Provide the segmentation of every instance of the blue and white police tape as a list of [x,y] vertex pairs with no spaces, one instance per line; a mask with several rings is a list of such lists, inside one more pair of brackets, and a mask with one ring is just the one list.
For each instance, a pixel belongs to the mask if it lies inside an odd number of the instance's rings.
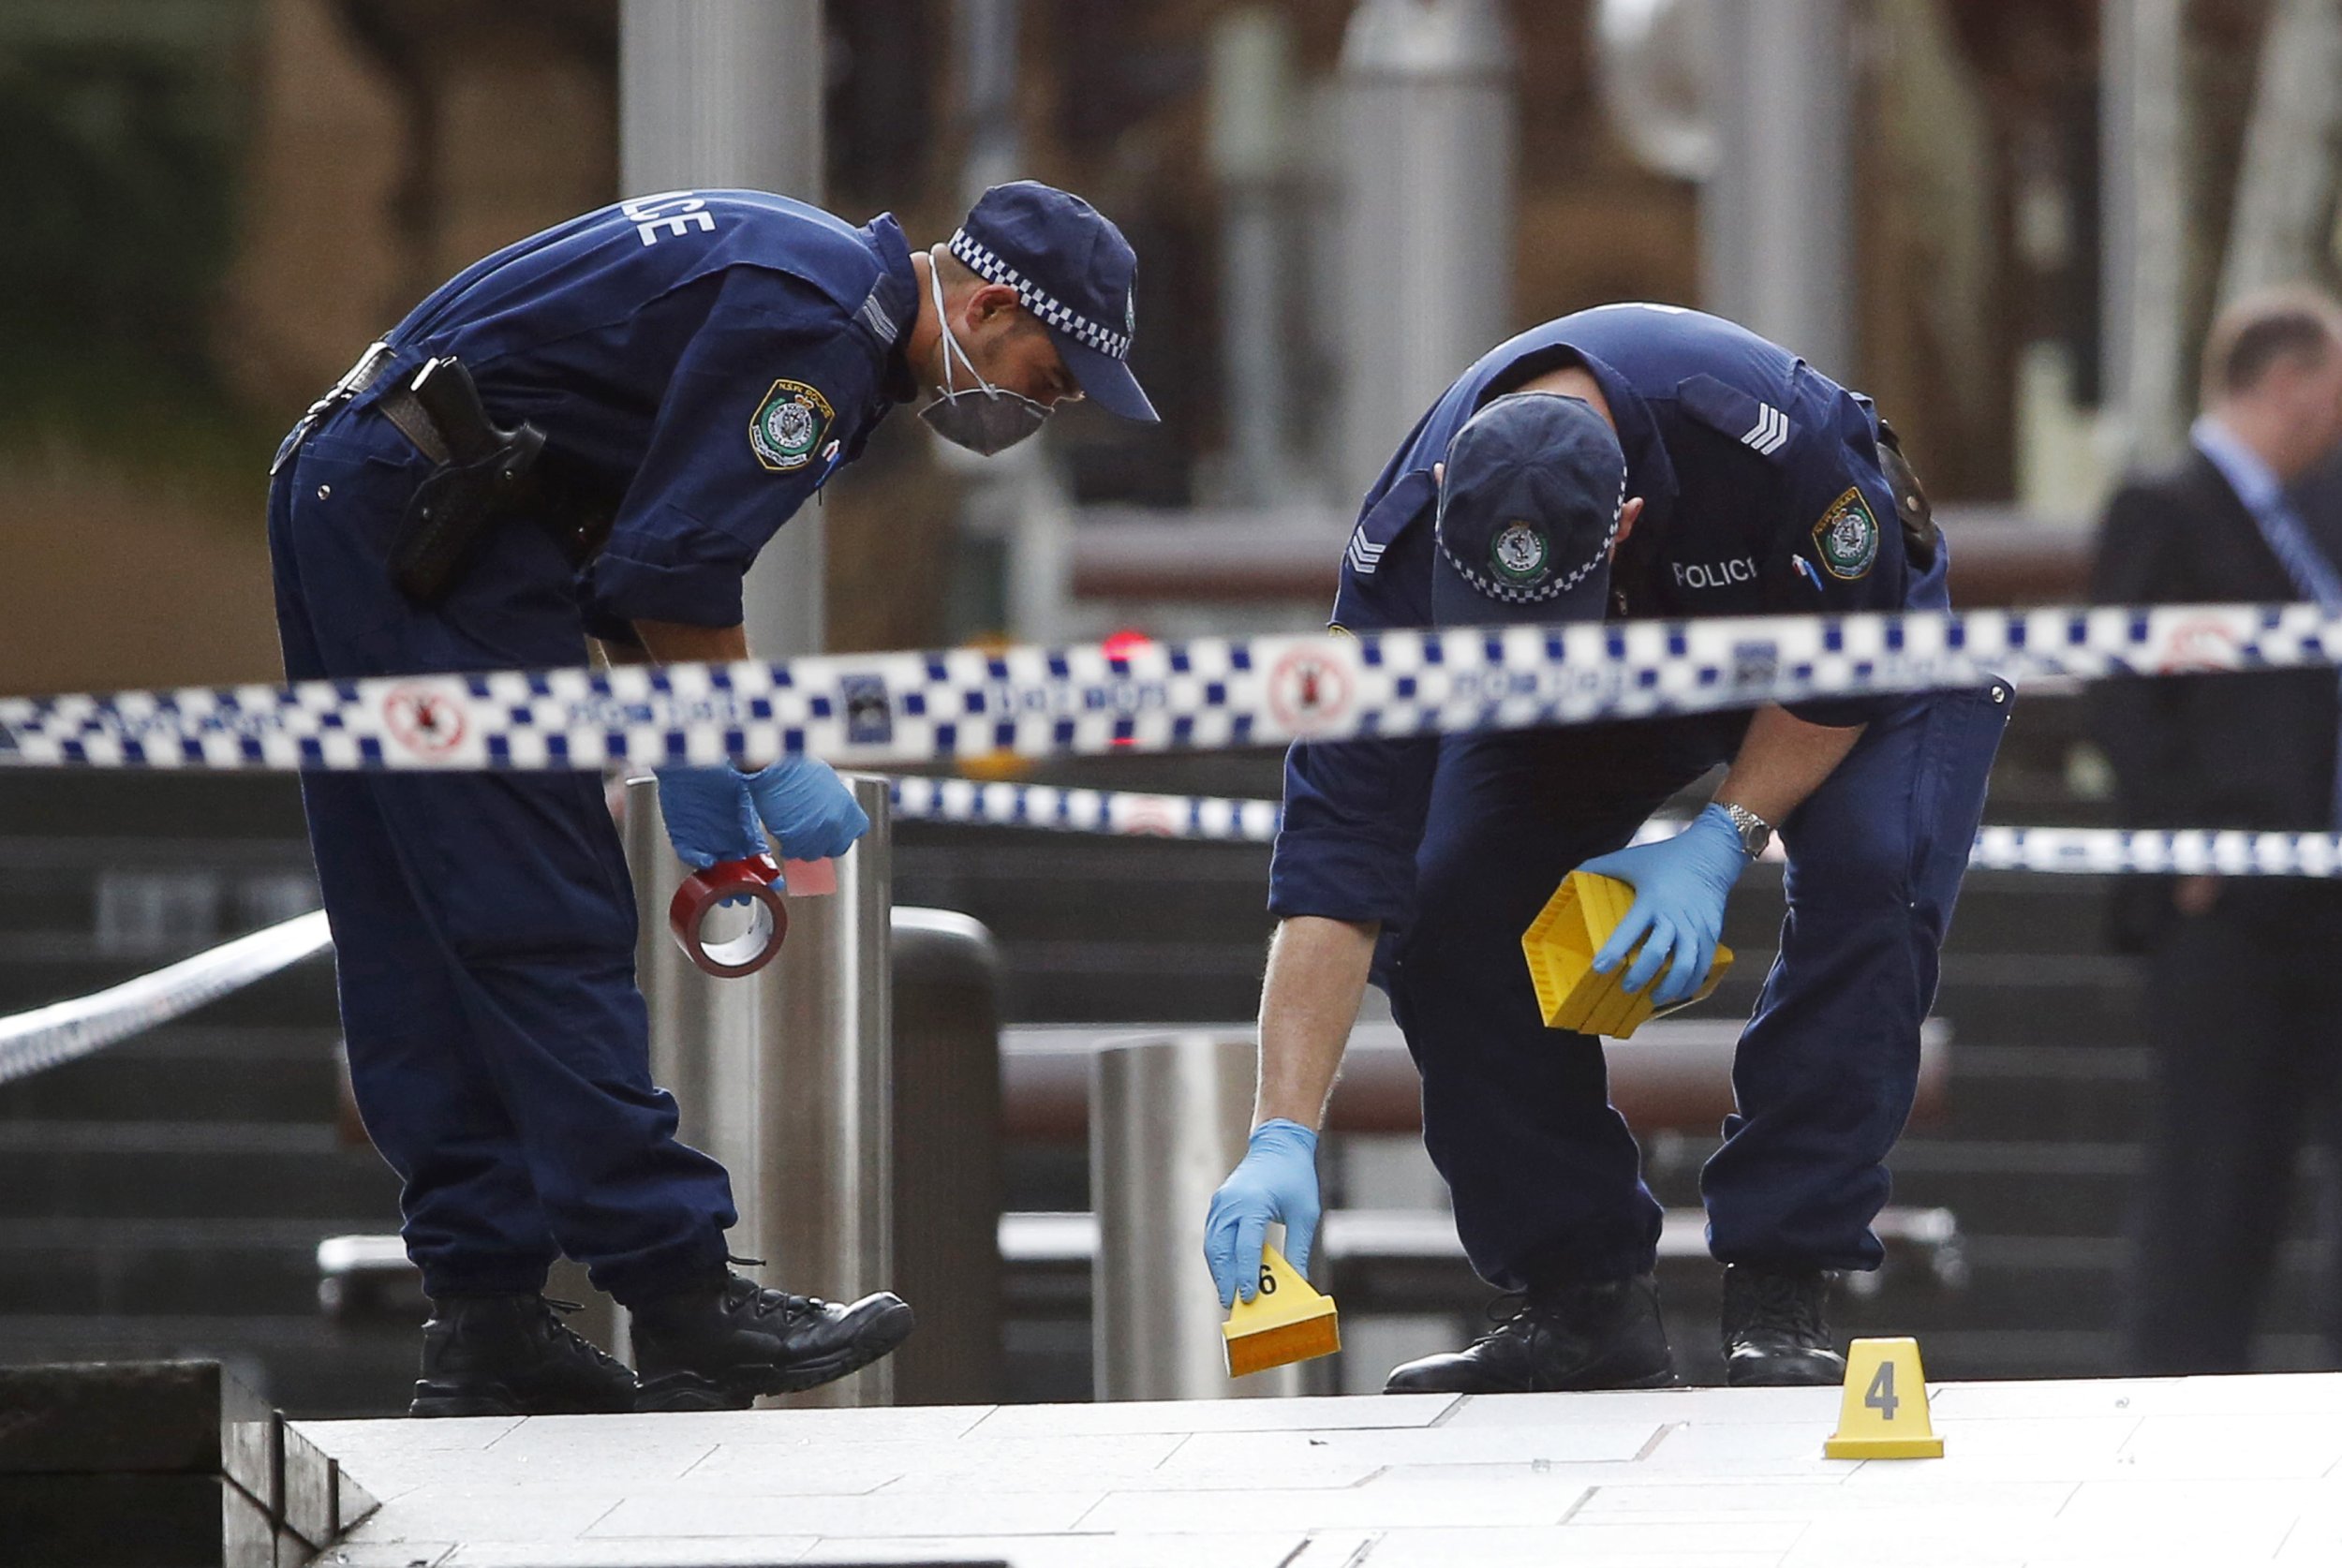
[[1286,742],[1530,727],[1717,710],[1780,701],[1955,688],[2004,677],[2156,674],[2342,664],[2342,621],[2310,605],[2211,605],[1722,619],[1161,643],[1107,650],[1094,646],[809,658],[785,663],[447,675],[0,701],[0,764],[237,769],[565,769],[808,752],[846,767],[919,764],[994,751],[1024,756],[1215,749]]
[[894,810],[898,819],[940,823],[1008,826],[1110,836],[1158,836],[1195,840],[1267,843],[1274,839],[1282,813],[1278,801],[1164,794],[910,777],[889,780]]
[[2324,879],[2342,876],[2342,836],[2232,830],[2127,830],[2042,827],[1988,826],[1981,830],[1970,861],[1971,868],[2088,875],[2138,874],[2257,876]]
[[[1281,813],[1277,801],[1060,789],[1049,786],[908,777],[893,781],[895,811],[899,820],[1104,835],[1253,843],[1273,842]],[[2154,874],[2342,878],[2342,836],[2233,830],[2129,830],[2069,827],[1987,826],[1981,830],[1970,857],[1970,869],[2085,875]],[[1682,821],[1655,817],[1635,834],[1635,842],[1650,842],[1682,830]],[[1766,858],[1785,858],[1777,838]]]
[[0,1084],[84,1057],[117,1042],[170,1021],[326,949],[332,944],[325,913],[320,910],[301,915],[92,995],[56,1003],[0,1020]]

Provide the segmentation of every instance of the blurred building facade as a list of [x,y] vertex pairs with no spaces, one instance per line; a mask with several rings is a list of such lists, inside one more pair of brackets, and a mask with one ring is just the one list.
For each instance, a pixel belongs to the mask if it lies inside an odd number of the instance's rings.
[[[1779,18],[1746,0],[832,0],[826,7],[827,205],[855,217],[891,208],[916,237],[947,235],[975,175],[1014,170],[1080,190],[1124,225],[1141,253],[1137,365],[1166,418],[1153,432],[1075,412],[1048,433],[1041,508],[1069,527],[1223,522],[1309,540],[1342,526],[1375,443],[1343,434],[1384,400],[1394,440],[1422,400],[1371,352],[1432,310],[1424,278],[1357,223],[1359,181],[1375,181],[1393,221],[1447,213],[1458,262],[1492,245],[1504,291],[1489,335],[1610,299],[1709,303],[1717,130],[1751,62],[1714,50],[1715,7]],[[618,193],[618,0],[16,0],[0,14],[0,145],[37,243],[0,253],[0,322],[9,340],[0,448],[11,556],[0,609],[22,632],[0,660],[0,688],[32,689],[265,676],[274,671],[259,525],[267,450],[300,407],[437,279],[493,247]],[[1794,0],[1821,25],[1823,102],[1802,122],[1843,138],[1843,172],[1809,221],[1844,231],[1833,372],[1872,392],[1894,419],[1938,496],[2083,514],[2111,464],[2095,412],[2101,399],[2101,5],[2090,0]],[[896,645],[1011,628],[1023,540],[960,523],[972,480],[897,420],[827,498],[831,645]],[[2273,0],[2172,0],[2185,107],[2173,335],[2184,348],[2211,308]],[[1373,15],[1457,50],[1452,111],[1358,113]]]

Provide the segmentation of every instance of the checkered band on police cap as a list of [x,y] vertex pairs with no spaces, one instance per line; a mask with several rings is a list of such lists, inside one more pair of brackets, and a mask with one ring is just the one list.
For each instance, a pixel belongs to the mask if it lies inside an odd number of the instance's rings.
[[1571,570],[1527,587],[1505,583],[1483,570],[1451,545],[1444,503],[1435,517],[1435,536],[1441,552],[1457,572],[1479,593],[1502,602],[1531,605],[1561,598],[1575,590],[1592,573],[1608,563],[1612,546],[1616,541],[1625,496],[1625,477],[1622,470],[1619,494],[1608,526],[1592,555]]
[[1132,345],[1131,335],[1112,330],[1069,307],[1027,277],[994,251],[961,229],[955,230],[947,247],[952,255],[988,281],[1015,288],[1023,306],[1048,326],[1098,351],[1119,360],[1126,360]]
[[[1607,564],[1619,534],[1627,486],[1625,459],[1609,426],[1582,400],[1545,392],[1518,392],[1494,399],[1465,423],[1449,443],[1434,524],[1436,545],[1450,567],[1478,594],[1504,604],[1538,606],[1576,592]],[[1535,565],[1509,582],[1492,553],[1508,532],[1534,540],[1542,554]]]

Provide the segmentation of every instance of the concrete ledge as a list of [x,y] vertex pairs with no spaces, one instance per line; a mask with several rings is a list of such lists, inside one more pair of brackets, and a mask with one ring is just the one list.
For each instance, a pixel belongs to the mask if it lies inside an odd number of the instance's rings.
[[1822,1456],[1841,1412],[1839,1389],[1682,1389],[1615,1394],[1266,1399],[1045,1406],[912,1407],[507,1420],[311,1424],[303,1429],[321,1448],[382,1479],[391,1501],[326,1561],[354,1568],[618,1568],[1008,1561],[1023,1568],[1374,1568],[1690,1563],[1772,1568],[2038,1567],[2342,1562],[2342,1375],[1950,1384],[1931,1390],[1943,1459],[1843,1461]]
[[103,1568],[287,1568],[304,1563],[378,1505],[369,1494],[341,1474],[338,1465],[214,1362],[76,1363],[0,1368],[0,1561]]

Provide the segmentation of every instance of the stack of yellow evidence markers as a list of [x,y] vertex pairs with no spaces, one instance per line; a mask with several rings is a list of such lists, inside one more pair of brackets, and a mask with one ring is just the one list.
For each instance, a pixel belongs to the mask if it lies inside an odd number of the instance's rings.
[[1259,1288],[1252,1302],[1238,1299],[1223,1330],[1229,1377],[1235,1378],[1332,1354],[1341,1348],[1335,1302],[1313,1289],[1275,1249],[1265,1247]]
[[1522,937],[1522,945],[1543,1019],[1548,1027],[1623,1040],[1650,1019],[1708,998],[1734,962],[1731,950],[1719,944],[1701,985],[1690,998],[1665,1009],[1654,1009],[1649,994],[1661,983],[1657,976],[1638,993],[1626,992],[1622,982],[1632,965],[1634,952],[1608,974],[1594,972],[1591,962],[1630,910],[1635,895],[1630,884],[1613,878],[1579,871],[1570,873]]

